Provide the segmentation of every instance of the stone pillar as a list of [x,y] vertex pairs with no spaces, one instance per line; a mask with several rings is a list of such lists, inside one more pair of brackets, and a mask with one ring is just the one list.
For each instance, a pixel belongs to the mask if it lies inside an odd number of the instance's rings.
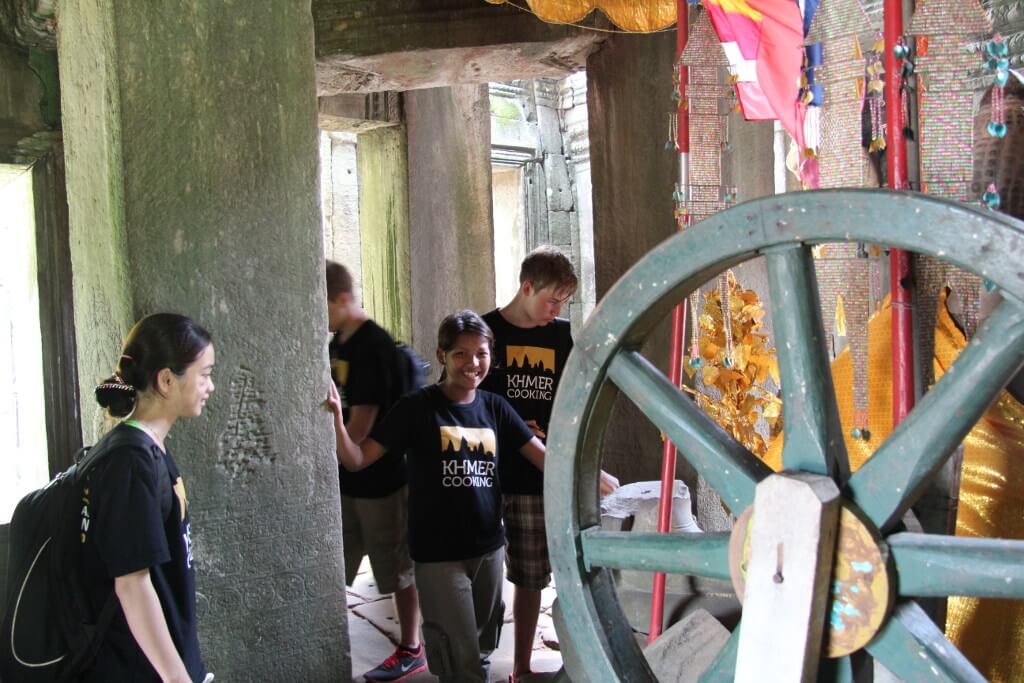
[[[94,381],[112,370],[123,336],[133,319],[154,311],[173,310],[194,316],[212,331],[217,352],[216,391],[203,416],[176,426],[170,443],[188,484],[199,591],[200,639],[209,668],[226,681],[346,681],[351,679],[340,530],[340,508],[331,424],[321,404],[327,388],[326,323],[321,230],[318,212],[317,131],[312,22],[308,4],[237,4],[228,9],[191,3],[127,4],[104,0],[68,0],[61,5],[60,50],[81,384],[90,398]],[[89,441],[96,437],[96,412],[90,405]]]
[[409,194],[405,129],[399,125],[373,129],[358,136],[359,218],[361,238],[363,293],[362,304],[370,316],[399,340],[410,340],[413,335],[411,311]]
[[576,204],[579,261],[577,268],[580,284],[571,307],[571,316],[574,329],[578,329],[589,316],[596,304],[593,223],[593,196],[591,178],[589,137],[588,131],[586,73],[578,72],[561,81],[560,103],[563,146],[567,154]]
[[409,204],[411,256],[413,344],[424,357],[435,360],[437,327],[443,316],[466,307],[484,313],[495,306],[494,280],[493,226],[491,217],[490,120],[488,89],[485,85],[418,90],[405,93],[405,108],[408,126]]
[[343,264],[354,277],[353,291],[356,301],[362,301],[362,263],[360,243],[361,235],[357,163],[357,137],[354,133],[320,130],[320,169],[322,221],[325,257]]
[[[597,296],[599,300],[624,272],[651,249],[676,231],[672,193],[678,173],[677,153],[663,148],[668,135],[669,114],[677,107],[671,98],[675,43],[675,33],[641,35],[616,34],[587,59],[587,78],[591,173],[593,187],[594,245]],[[612,412],[603,446],[604,468],[618,476],[623,483],[660,478],[661,445],[657,429],[627,400],[619,397]],[[669,319],[652,334],[642,352],[665,372],[668,369]]]

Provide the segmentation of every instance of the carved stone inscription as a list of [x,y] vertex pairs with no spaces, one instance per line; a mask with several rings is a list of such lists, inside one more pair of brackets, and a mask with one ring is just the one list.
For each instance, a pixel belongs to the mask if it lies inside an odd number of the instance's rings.
[[265,401],[260,390],[256,386],[255,373],[241,366],[233,375],[230,382],[231,404],[227,429],[221,434],[218,445],[218,465],[223,468],[233,480],[254,472],[261,467],[274,462],[275,456],[270,447],[269,439],[270,434],[264,423],[264,411]]

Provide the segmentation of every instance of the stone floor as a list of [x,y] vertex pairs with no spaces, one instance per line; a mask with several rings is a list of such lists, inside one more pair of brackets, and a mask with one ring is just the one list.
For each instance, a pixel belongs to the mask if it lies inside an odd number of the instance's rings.
[[[365,672],[375,667],[394,651],[400,633],[391,598],[379,594],[368,562],[365,558],[352,587],[347,590],[349,613],[349,629],[354,680],[361,683]],[[558,649],[557,635],[552,623],[551,606],[555,596],[554,587],[543,590],[541,611],[532,660],[532,669],[540,675],[530,677],[531,682],[548,680],[562,665],[562,659]],[[506,580],[502,597],[506,606],[505,618],[499,648],[491,657],[491,682],[507,681],[512,669],[513,649],[512,601],[513,586]],[[437,680],[434,676],[425,672],[406,679],[407,683],[423,683]]]

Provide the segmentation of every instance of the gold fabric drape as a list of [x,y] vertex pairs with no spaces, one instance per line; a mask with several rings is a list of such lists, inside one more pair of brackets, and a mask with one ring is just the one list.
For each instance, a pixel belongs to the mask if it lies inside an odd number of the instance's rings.
[[[600,10],[620,29],[630,32],[650,32],[665,28],[676,22],[676,0],[519,0],[526,3],[539,18],[550,23],[574,23],[580,21],[595,9]],[[503,4],[507,0],[485,0],[491,4]]]
[[[1024,407],[1004,391],[965,439],[956,531],[957,536],[1024,540]],[[953,597],[948,600],[946,634],[989,681],[1009,683],[1024,680],[1024,601]],[[887,304],[869,323],[869,365],[871,369],[869,427],[872,437],[870,442],[852,439],[852,367],[849,351],[839,354],[832,367],[840,414],[852,469],[857,470],[892,430],[891,401],[891,314]],[[966,340],[947,312],[943,296],[937,321],[934,365],[936,379],[944,373],[966,345]],[[773,440],[765,460],[777,472],[781,467],[782,437]]]

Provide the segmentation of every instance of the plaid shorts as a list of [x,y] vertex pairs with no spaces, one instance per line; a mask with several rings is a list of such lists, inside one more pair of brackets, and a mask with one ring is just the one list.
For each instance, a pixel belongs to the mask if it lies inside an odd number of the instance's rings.
[[551,567],[549,559],[544,519],[543,495],[504,494],[503,499],[503,514],[506,536],[506,549],[505,558],[508,580],[515,585],[528,589],[541,590],[551,582]]

